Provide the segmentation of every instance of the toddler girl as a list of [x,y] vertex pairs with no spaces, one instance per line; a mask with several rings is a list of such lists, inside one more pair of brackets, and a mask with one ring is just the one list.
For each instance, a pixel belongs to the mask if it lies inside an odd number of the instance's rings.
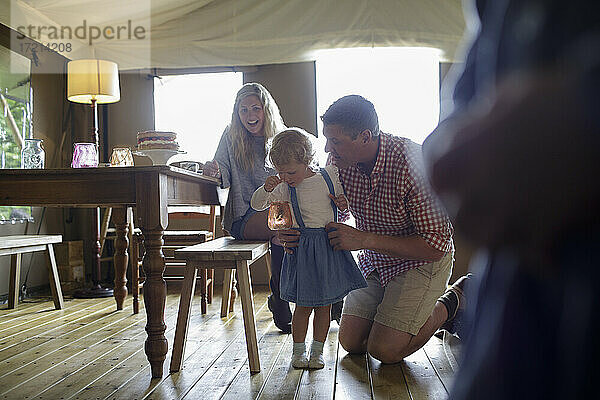
[[[265,184],[257,189],[252,196],[251,205],[255,210],[263,210],[275,201],[287,201],[291,203],[293,218],[293,227],[300,231],[298,246],[292,254],[285,253],[280,280],[280,293],[282,299],[296,304],[292,320],[292,334],[294,342],[292,364],[296,368],[324,368],[323,345],[328,333],[330,318],[330,305],[341,300],[352,290],[368,286],[349,251],[333,251],[324,227],[328,222],[337,221],[337,211],[347,209],[348,205],[340,182],[337,167],[329,166],[316,171],[312,169],[314,154],[308,134],[300,128],[290,128],[274,136],[269,154],[270,161],[278,172],[278,176],[270,176],[266,179]],[[313,338],[309,359],[307,355],[305,341],[310,315],[314,309]]]

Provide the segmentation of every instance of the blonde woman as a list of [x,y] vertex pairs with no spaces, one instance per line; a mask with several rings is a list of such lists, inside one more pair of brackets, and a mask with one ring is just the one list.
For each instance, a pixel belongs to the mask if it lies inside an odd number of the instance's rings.
[[[221,187],[230,189],[222,221],[223,229],[236,239],[257,240],[272,240],[276,232],[270,230],[267,225],[267,211],[257,212],[250,207],[250,200],[255,190],[263,185],[267,177],[276,173],[265,163],[271,139],[279,132],[286,128],[280,114],[278,106],[266,88],[257,83],[246,83],[237,93],[233,109],[231,121],[223,133],[213,160],[205,163],[202,173],[221,179]],[[273,314],[275,325],[283,332],[290,333],[292,317],[288,303],[279,298],[279,273],[283,257],[283,249],[276,240],[271,246],[272,268],[272,276],[270,284],[272,292],[268,302],[269,308]]]

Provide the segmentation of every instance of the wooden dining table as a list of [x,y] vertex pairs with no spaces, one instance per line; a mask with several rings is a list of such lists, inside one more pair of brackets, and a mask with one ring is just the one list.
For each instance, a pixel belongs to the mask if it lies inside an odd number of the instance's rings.
[[168,224],[168,206],[224,205],[227,193],[218,190],[219,183],[217,179],[175,167],[163,166],[50,169],[0,169],[0,206],[87,207],[113,207],[112,217],[116,230],[114,262],[115,271],[114,294],[117,310],[122,310],[127,293],[126,269],[128,262],[128,207],[135,207],[135,223],[142,231],[146,251],[143,260],[143,269],[145,274],[144,301],[147,317],[145,351],[150,364],[153,378],[162,377],[164,363],[168,348],[167,340],[164,334],[166,328],[164,317],[166,298],[166,283],[163,277],[165,265],[162,249],[162,235]]

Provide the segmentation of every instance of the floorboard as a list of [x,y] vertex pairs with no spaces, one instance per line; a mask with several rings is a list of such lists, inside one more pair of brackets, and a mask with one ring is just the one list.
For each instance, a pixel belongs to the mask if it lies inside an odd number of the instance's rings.
[[400,363],[407,384],[411,399],[416,400],[436,398],[435,399],[447,398],[447,392],[442,382],[441,382],[424,350],[421,349],[406,358]]
[[[327,338],[324,344],[323,354],[325,362],[325,366],[323,369],[306,371],[302,376],[298,390],[297,399],[330,399],[334,398],[336,366],[336,362],[338,353],[338,326],[336,322],[331,322],[330,329]],[[310,334],[308,342],[310,347],[311,340]]]
[[[256,286],[253,291],[261,367],[260,372],[250,375],[240,301],[236,302],[234,312],[220,319],[220,288],[215,288],[215,296],[205,316],[200,313],[199,297],[195,295],[182,371],[168,373],[179,300],[179,288],[170,284],[166,301],[165,318],[169,348],[165,362],[163,379],[151,379],[149,366],[144,350],[146,318],[142,303],[140,314],[133,314],[130,298],[126,299],[124,310],[116,311],[114,299],[66,299],[64,310],[55,310],[51,297],[20,302],[15,310],[0,306],[0,399],[146,399],[167,400],[219,399],[232,400],[259,399],[263,400],[298,399],[446,399],[451,386],[456,366],[455,357],[450,358],[442,340],[433,337],[423,349],[396,365],[383,365],[368,355],[348,355],[338,342],[338,325],[333,321],[324,347],[325,368],[318,370],[297,370],[290,366],[292,338],[274,327],[267,303],[268,287]],[[309,328],[307,343],[311,342],[312,332]]]
[[345,400],[346,399],[372,399],[372,390],[367,363],[367,355],[348,354],[340,345],[338,347],[336,381],[335,384],[335,399]]

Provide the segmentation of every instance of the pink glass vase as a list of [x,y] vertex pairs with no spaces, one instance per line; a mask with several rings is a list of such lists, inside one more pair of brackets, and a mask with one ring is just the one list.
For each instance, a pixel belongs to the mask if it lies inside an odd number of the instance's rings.
[[74,148],[73,157],[71,167],[76,168],[89,168],[98,167],[99,160],[98,159],[98,155],[97,146],[93,143],[75,143]]

